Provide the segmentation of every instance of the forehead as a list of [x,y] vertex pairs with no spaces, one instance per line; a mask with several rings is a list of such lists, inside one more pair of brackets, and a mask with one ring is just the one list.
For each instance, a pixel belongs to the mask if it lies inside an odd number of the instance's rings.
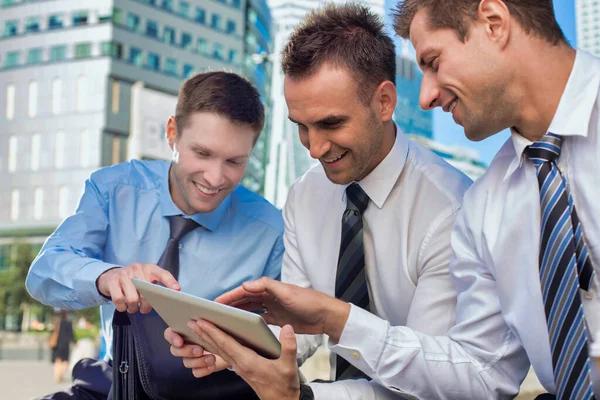
[[326,114],[347,114],[360,103],[358,95],[358,83],[348,68],[336,67],[325,63],[309,76],[297,78],[284,77],[284,93],[291,118],[319,118]]
[[417,52],[423,47],[427,45],[435,39],[437,32],[430,27],[430,21],[428,9],[422,8],[415,15],[410,26],[410,40]]

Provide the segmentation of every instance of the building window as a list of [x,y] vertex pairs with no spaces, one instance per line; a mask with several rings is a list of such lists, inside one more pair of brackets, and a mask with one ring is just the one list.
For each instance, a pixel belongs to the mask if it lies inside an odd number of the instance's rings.
[[232,0],[231,2],[231,6],[235,8],[240,9],[241,7],[241,0]]
[[232,63],[238,63],[238,51],[234,49],[231,49],[229,52],[229,62]]
[[208,45],[207,41],[203,38],[198,38],[197,41],[197,51],[199,54],[206,55],[208,52]]
[[159,71],[160,69],[160,56],[154,53],[149,53],[147,58],[148,68],[155,71]]
[[177,74],[177,62],[176,60],[171,58],[167,58],[166,61],[165,67],[165,71],[167,74],[176,76]]
[[147,4],[154,6],[156,6],[156,0],[143,0],[144,3]]
[[53,115],[58,115],[61,111],[62,89],[62,82],[60,78],[54,78],[52,82],[52,104],[51,109]]
[[58,213],[60,218],[62,219],[66,218],[69,214],[69,205],[68,207],[69,199],[69,189],[65,186],[60,186],[58,194]]
[[109,41],[101,43],[101,52],[102,56],[109,56],[117,59],[121,59],[122,57],[123,50],[123,46],[121,43]]
[[27,60],[27,64],[31,65],[36,64],[40,64],[42,61],[42,48],[33,48],[35,49],[31,49],[28,51]]
[[79,43],[75,45],[75,58],[78,59],[87,58],[91,56],[91,43]]
[[224,60],[224,52],[223,45],[219,43],[214,43],[213,48],[213,57],[216,59],[220,60]]
[[16,136],[12,136],[9,138],[8,161],[8,168],[9,172],[15,172],[16,170],[17,163],[18,139]]
[[18,51],[9,51],[11,52],[7,52],[5,62],[5,68],[11,68],[15,67],[19,65],[20,52]]
[[14,84],[8,84],[6,90],[6,119],[9,120],[13,120],[14,118],[15,104],[15,88]]
[[146,35],[150,37],[157,38],[158,38],[158,26],[156,22],[151,20],[147,20],[146,25]]
[[87,24],[88,20],[88,12],[86,11],[77,11],[73,13],[73,26],[78,26]]
[[112,139],[112,164],[116,164],[120,162],[121,141],[119,137],[119,136],[114,135]]
[[133,47],[130,48],[129,62],[134,65],[140,67],[141,67],[143,62],[142,57],[142,52],[140,49]]
[[62,45],[57,45],[59,46],[52,46],[50,49],[50,56],[49,58],[51,62],[60,61],[65,59],[66,57],[66,46]]
[[173,28],[166,26],[164,29],[163,42],[169,44],[174,45],[175,43],[175,31]]
[[11,202],[10,217],[11,221],[15,221],[18,220],[19,216],[20,200],[20,191],[17,189],[13,189],[11,192]]
[[115,24],[123,24],[123,13],[121,9],[114,7],[113,10],[112,15],[112,19]]
[[115,81],[112,82],[111,110],[113,114],[117,114],[119,113],[120,99],[120,86],[119,82]]
[[189,2],[184,1],[180,1],[179,4],[179,10],[178,14],[183,17],[185,18],[189,18],[190,9],[190,5]]
[[37,81],[30,81],[28,87],[28,116],[31,118],[35,117],[37,114],[38,88]]
[[126,21],[127,27],[128,29],[136,33],[139,29],[140,21],[140,17],[137,15],[130,13],[128,13],[127,18],[127,23]]
[[34,191],[34,206],[33,215],[35,220],[39,220],[42,218],[43,214],[43,208],[44,192],[42,188],[37,187]]
[[55,14],[50,16],[48,22],[48,29],[55,29],[62,28],[64,24],[64,14],[60,13],[62,14]]
[[81,112],[87,109],[87,80],[84,75],[80,75],[77,79],[76,86],[76,108],[77,112]]
[[38,32],[40,28],[39,20],[39,16],[34,16],[26,19],[25,30],[27,33],[31,33]]
[[92,143],[90,135],[90,131],[87,129],[81,130],[81,136],[80,159],[80,164],[83,168],[92,165],[92,159],[91,161],[93,146],[92,148]]
[[196,7],[196,10],[195,21],[199,23],[204,24],[206,23],[206,13],[204,9],[199,7]]
[[222,28],[221,24],[222,24],[221,16],[215,13],[216,14],[212,14],[211,21],[211,27],[218,30],[221,30]]
[[186,50],[190,50],[192,46],[192,36],[188,33],[183,32],[181,36],[181,47]]
[[235,34],[237,29],[236,24],[236,22],[232,20],[228,20],[227,23],[226,33],[231,34]]
[[189,64],[184,64],[182,74],[183,78],[186,79],[190,77],[194,72],[194,66]]
[[64,168],[65,162],[65,135],[63,131],[56,132],[55,143],[55,152],[54,165],[56,169],[60,169]]
[[41,142],[41,138],[40,134],[35,134],[32,136],[31,147],[31,161],[30,165],[32,171],[36,171],[39,169],[40,163]]
[[170,12],[174,11],[173,10],[173,0],[162,0],[162,3],[161,8]]
[[18,21],[16,20],[5,21],[4,35],[5,37],[9,37],[16,36],[18,33]]

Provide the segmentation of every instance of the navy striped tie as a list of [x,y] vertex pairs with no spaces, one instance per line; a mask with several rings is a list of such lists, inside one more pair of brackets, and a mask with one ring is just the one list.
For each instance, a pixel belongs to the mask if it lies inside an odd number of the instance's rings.
[[[365,260],[363,240],[363,222],[362,217],[369,202],[369,197],[356,182],[346,188],[347,207],[343,215],[341,241],[337,270],[335,292],[336,298],[356,305],[369,311],[369,296],[365,271]],[[338,355],[336,361],[336,380],[351,379],[366,377],[363,373]]]
[[567,191],[566,181],[555,163],[560,154],[562,137],[549,133],[530,146],[524,151],[536,167],[541,199],[541,229],[539,262],[541,286],[549,334],[553,365],[558,399],[588,400],[593,398],[590,376],[590,364],[587,345],[588,337],[579,289],[588,290],[593,276],[593,271],[581,225],[578,219],[571,195]]

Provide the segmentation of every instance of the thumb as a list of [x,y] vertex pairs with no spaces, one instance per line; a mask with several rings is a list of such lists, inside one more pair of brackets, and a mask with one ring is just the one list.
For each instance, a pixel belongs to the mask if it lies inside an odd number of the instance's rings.
[[297,367],[297,344],[295,334],[293,329],[291,325],[286,325],[281,329],[280,336],[280,340],[282,347],[281,354],[279,359],[285,364],[293,364]]

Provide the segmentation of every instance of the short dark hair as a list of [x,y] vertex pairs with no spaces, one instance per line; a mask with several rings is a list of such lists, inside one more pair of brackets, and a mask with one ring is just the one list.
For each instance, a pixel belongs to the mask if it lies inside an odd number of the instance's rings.
[[[477,10],[481,0],[405,0],[398,3],[393,13],[395,33],[406,39],[410,37],[410,26],[416,13],[422,9],[428,9],[431,28],[450,28],[456,31],[460,39],[464,42],[468,33],[469,25],[468,20],[474,21],[477,17]],[[526,33],[536,35],[555,45],[562,43],[568,43],[555,17],[552,0],[502,0],[506,5],[510,13],[517,21]]]
[[181,134],[182,129],[187,125],[190,115],[197,112],[212,112],[229,119],[233,123],[249,126],[257,132],[257,138],[264,126],[264,107],[261,101],[259,92],[247,79],[237,74],[223,71],[213,71],[197,74],[185,81],[180,88],[176,110],[176,121],[178,134]]
[[379,17],[372,13],[367,7],[352,3],[340,5],[327,4],[323,7],[313,10],[306,16],[305,20],[294,29],[282,54],[282,69],[285,75],[294,78],[302,78],[314,73],[323,63],[331,63],[336,66],[348,68],[355,77],[359,85],[359,97],[365,104],[370,101],[376,88],[382,82],[388,80],[395,83],[396,69],[396,59],[394,43],[384,30],[384,26]]

